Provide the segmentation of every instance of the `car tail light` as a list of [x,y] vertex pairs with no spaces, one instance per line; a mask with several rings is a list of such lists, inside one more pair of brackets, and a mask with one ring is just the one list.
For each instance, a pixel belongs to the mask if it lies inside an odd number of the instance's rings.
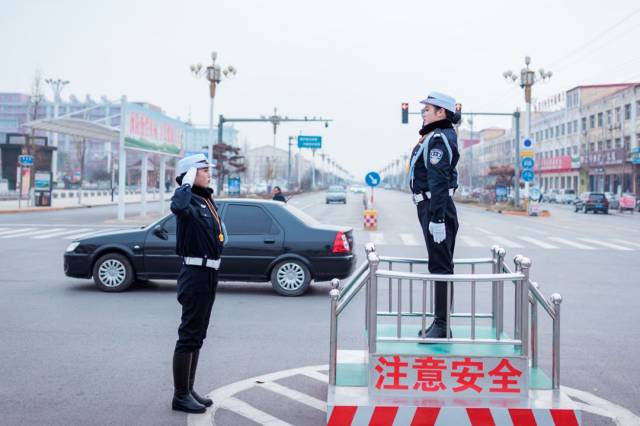
[[350,245],[347,236],[344,232],[341,231],[337,233],[333,243],[332,253],[350,253]]

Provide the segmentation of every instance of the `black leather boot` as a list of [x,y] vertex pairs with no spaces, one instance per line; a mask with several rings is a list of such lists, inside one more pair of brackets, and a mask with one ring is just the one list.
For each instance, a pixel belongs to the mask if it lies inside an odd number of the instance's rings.
[[174,394],[172,402],[172,406],[173,410],[181,411],[189,413],[205,413],[206,407],[195,400],[189,391],[189,381],[192,353],[182,353],[174,352],[173,363],[174,389]]
[[[446,338],[446,321],[442,321],[436,318],[424,336],[420,336],[426,338]],[[450,329],[450,336],[453,337],[453,336]]]
[[191,364],[189,378],[189,390],[194,399],[201,404],[209,408],[213,403],[212,399],[202,397],[195,392],[193,388],[194,384],[195,377],[199,356],[199,350],[192,353]]

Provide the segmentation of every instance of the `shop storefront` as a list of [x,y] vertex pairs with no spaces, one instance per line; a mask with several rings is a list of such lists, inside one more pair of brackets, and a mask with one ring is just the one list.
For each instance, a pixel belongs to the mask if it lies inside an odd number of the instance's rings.
[[579,158],[567,154],[562,156],[544,158],[540,159],[538,166],[534,169],[539,177],[539,186],[545,191],[552,189],[579,189],[579,169],[580,165]]
[[588,190],[599,192],[628,192],[633,190],[634,178],[633,165],[628,161],[625,149],[613,149],[587,153],[581,157],[581,162],[583,166],[588,168]]

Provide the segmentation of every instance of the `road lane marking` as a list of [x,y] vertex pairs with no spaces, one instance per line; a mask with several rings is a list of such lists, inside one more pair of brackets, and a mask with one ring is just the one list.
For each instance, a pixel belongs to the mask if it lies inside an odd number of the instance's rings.
[[[188,414],[187,419],[188,426],[215,426],[215,413],[218,408],[224,408],[230,411],[237,413],[254,421],[255,419],[238,412],[236,409],[247,410],[242,412],[250,415],[253,414],[261,416],[265,414],[245,403],[234,405],[236,398],[233,398],[234,395],[255,386],[259,386],[258,382],[266,383],[312,371],[327,371],[328,365],[318,365],[316,366],[302,367],[285,370],[246,379],[227,385],[210,392],[206,395],[214,401],[214,405],[203,414]],[[270,426],[280,424],[278,425],[290,425],[284,422],[280,423],[257,422],[261,424]],[[278,419],[270,419],[263,417],[269,421],[281,421]],[[231,406],[226,404],[227,400],[231,400]]]
[[633,242],[620,239],[615,239],[612,241],[615,241],[622,244],[631,245],[629,246],[640,248],[640,243]]
[[493,235],[494,233],[487,230],[483,228],[477,227],[475,227],[475,229],[488,235]]
[[34,236],[33,239],[46,239],[60,236],[72,233],[85,232],[90,231],[93,229],[91,228],[81,228],[79,229],[67,229],[63,231],[59,232],[54,232],[49,234]]
[[558,247],[554,245],[547,243],[531,237],[520,236],[519,238],[530,243],[546,249],[558,249]]
[[17,228],[19,229],[15,229],[6,231],[2,231],[1,230],[0,235],[7,235],[15,233],[21,233],[35,230],[38,228]]
[[484,247],[485,245],[479,242],[473,238],[472,237],[464,236],[460,236],[460,238],[464,241],[467,246],[472,247]]
[[594,247],[583,244],[569,240],[563,238],[557,237],[549,237],[549,239],[554,241],[560,243],[577,248],[587,250],[592,250],[596,249]]
[[582,241],[584,241],[592,244],[599,245],[609,248],[622,251],[632,251],[632,249],[630,248],[619,245],[606,242],[589,238],[578,238]]
[[[272,426],[292,426],[292,425],[268,414],[236,398],[229,398],[221,403],[221,408],[224,408],[235,413],[260,424]],[[213,422],[209,425],[216,425]]]
[[328,383],[329,379],[329,376],[325,374],[319,372],[310,370],[303,373],[301,374],[303,375],[314,379],[324,383]]
[[328,411],[326,402],[305,394],[273,382],[266,382],[258,387],[259,388],[263,388],[301,403],[308,406],[324,412]]
[[413,234],[406,234],[402,233],[404,234],[399,234],[400,238],[405,246],[418,246],[420,245],[417,240]]
[[377,245],[381,245],[385,244],[384,235],[383,233],[369,233],[370,241],[371,242]]
[[[81,238],[95,233],[98,232],[109,231],[105,229],[101,229],[103,230],[97,230],[89,232],[82,233],[80,234],[76,234],[69,236],[63,238],[69,240]],[[109,229],[112,230],[114,229]]]
[[624,407],[617,405],[609,401],[587,392],[565,386],[561,386],[561,389],[567,393],[571,397],[578,399],[597,410],[596,414],[606,416],[614,420],[616,425],[625,426],[636,426],[640,425],[640,417]]
[[490,236],[488,237],[499,243],[507,247],[512,248],[523,248],[525,247],[515,242],[500,236]]
[[16,238],[29,236],[41,234],[45,234],[54,231],[60,231],[64,229],[65,228],[55,228],[51,229],[41,229],[27,232],[19,233],[15,233],[8,235],[1,236],[0,238],[4,239],[11,238]]

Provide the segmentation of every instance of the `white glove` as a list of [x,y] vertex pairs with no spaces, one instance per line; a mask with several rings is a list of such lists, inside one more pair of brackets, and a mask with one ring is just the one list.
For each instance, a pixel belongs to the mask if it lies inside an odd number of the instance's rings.
[[195,167],[191,167],[186,173],[182,180],[182,185],[186,184],[190,186],[193,186],[197,172],[197,168]]
[[446,229],[444,223],[438,223],[430,222],[428,228],[429,231],[433,237],[434,242],[438,244],[446,239]]

